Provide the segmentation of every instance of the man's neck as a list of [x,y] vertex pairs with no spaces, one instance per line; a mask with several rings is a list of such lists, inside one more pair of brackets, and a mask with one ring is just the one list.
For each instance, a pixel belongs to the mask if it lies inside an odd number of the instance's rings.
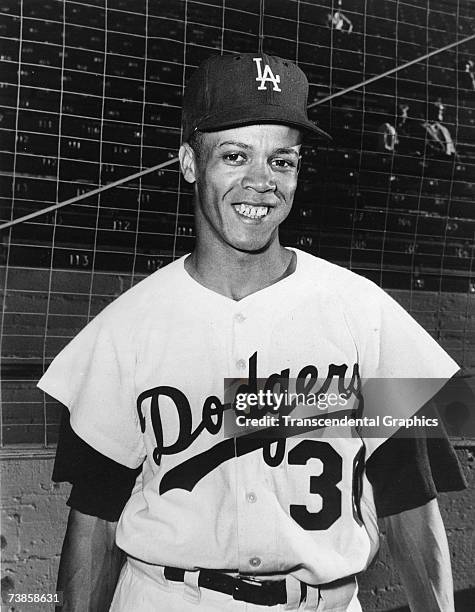
[[219,255],[200,248],[198,244],[195,250],[185,261],[185,269],[195,280],[204,286],[220,294],[237,301],[277,282],[294,272],[296,264],[296,258],[294,252],[286,249],[277,242],[264,251],[256,253],[248,253],[225,249]]

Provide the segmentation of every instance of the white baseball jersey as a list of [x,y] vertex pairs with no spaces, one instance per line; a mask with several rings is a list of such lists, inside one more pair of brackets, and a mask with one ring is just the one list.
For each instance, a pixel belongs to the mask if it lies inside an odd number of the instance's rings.
[[57,356],[38,386],[70,408],[72,429],[91,446],[121,464],[134,468],[144,462],[142,473],[123,512],[117,530],[117,544],[130,555],[144,562],[144,571],[154,576],[154,564],[188,569],[207,568],[265,576],[291,573],[308,584],[322,584],[359,572],[368,565],[377,548],[376,518],[369,483],[365,478],[362,500],[355,490],[356,468],[364,445],[369,453],[381,442],[346,436],[337,438],[324,434],[268,440],[227,438],[222,425],[225,379],[269,378],[273,373],[288,379],[317,376],[332,385],[348,384],[355,372],[364,379],[402,379],[400,393],[381,399],[381,411],[411,415],[434,393],[434,389],[414,392],[415,379],[438,379],[436,387],[459,370],[456,364],[439,346],[393,299],[369,280],[298,250],[295,273],[237,302],[205,288],[189,276],[184,267],[184,257],[151,275],[109,305]]

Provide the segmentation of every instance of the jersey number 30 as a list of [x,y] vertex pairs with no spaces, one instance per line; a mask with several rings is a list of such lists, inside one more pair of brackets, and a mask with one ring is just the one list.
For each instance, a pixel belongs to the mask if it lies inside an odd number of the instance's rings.
[[[321,461],[323,469],[319,476],[310,475],[310,493],[319,495],[323,504],[319,512],[310,512],[305,505],[290,504],[290,515],[304,530],[326,530],[338,520],[342,512],[342,491],[336,486],[342,481],[342,468],[343,462],[341,457],[331,445],[325,442],[313,440],[305,440],[289,451],[288,458],[289,465],[306,465],[310,459],[315,458]],[[361,519],[358,508],[359,493],[358,472],[359,454],[355,459],[353,469],[353,515],[356,521],[361,525]]]

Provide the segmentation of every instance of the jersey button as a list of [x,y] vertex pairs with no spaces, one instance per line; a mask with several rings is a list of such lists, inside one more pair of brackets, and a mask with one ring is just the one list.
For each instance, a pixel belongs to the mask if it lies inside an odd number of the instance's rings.
[[239,359],[236,364],[237,368],[241,370],[245,369],[246,365],[246,363],[244,359]]
[[235,316],[235,320],[239,323],[240,323],[244,322],[245,318],[245,316],[241,313],[237,313]]
[[258,557],[254,557],[249,560],[250,565],[255,568],[259,567],[261,564],[261,559]]
[[254,503],[257,501],[257,497],[255,493],[253,492],[249,492],[247,496],[247,501],[250,503]]

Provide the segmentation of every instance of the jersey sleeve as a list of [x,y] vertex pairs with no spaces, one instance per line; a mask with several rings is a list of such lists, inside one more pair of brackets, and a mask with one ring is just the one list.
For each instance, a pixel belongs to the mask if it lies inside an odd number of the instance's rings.
[[93,448],[115,461],[132,469],[138,467],[146,455],[136,407],[134,382],[135,374],[135,352],[132,340],[134,329],[106,316],[107,308],[82,330],[56,357],[37,385],[41,389],[64,404],[70,411],[71,426],[78,436]]
[[377,287],[378,303],[375,325],[370,320],[371,332],[369,363],[369,375],[375,378],[423,379],[428,378],[443,380],[441,386],[459,370],[459,366],[419,323],[389,295]]
[[[381,425],[362,432],[367,448],[368,457],[382,443],[396,433],[399,427],[399,419],[406,419],[416,414],[446,383],[459,369],[457,364],[418,322],[405,311],[397,302],[381,289],[368,281],[366,296],[362,300],[363,307],[359,311],[359,320],[353,320],[361,368],[364,403],[364,415],[371,419],[379,416]],[[393,417],[395,421],[392,427],[388,425],[389,420],[383,421],[384,416]]]
[[396,434],[377,448],[366,463],[366,475],[373,488],[374,501],[378,518],[393,515],[424,505],[437,496],[438,492],[459,491],[465,489],[467,484],[457,457],[443,427],[439,426],[436,432],[431,432],[431,436],[404,437]]
[[137,479],[141,471],[141,467],[132,469],[118,463],[98,452],[81,439],[71,428],[69,410],[64,406],[61,419],[58,442],[52,478],[53,482],[68,482],[73,485],[66,505],[85,514],[113,522],[118,520],[126,503],[129,499]]

